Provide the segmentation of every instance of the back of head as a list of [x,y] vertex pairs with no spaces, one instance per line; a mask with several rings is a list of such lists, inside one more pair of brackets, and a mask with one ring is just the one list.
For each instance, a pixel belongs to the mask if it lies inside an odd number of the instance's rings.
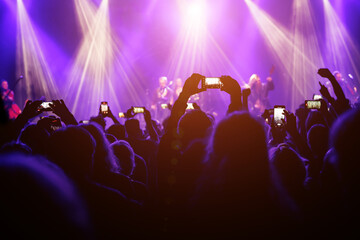
[[113,154],[110,148],[109,143],[104,133],[99,125],[95,123],[90,123],[92,124],[87,124],[81,125],[81,127],[87,130],[92,136],[95,140],[96,145],[95,149],[94,158],[94,170],[97,171],[112,171],[117,172],[119,168],[118,163],[114,158]]
[[306,127],[306,131],[309,131],[312,126],[316,124],[323,124],[321,125],[326,126],[326,123],[324,119],[323,114],[319,111],[310,111],[307,117],[305,125]]
[[272,163],[272,167],[273,171],[272,172],[275,177],[275,181],[281,182],[274,185],[280,184],[286,187],[289,191],[298,189],[303,187],[304,181],[305,181],[306,173],[305,167],[302,159],[293,149],[286,144],[280,144],[277,148],[273,149],[270,154],[270,162]]
[[103,131],[104,129],[105,131],[106,123],[105,119],[101,116],[100,115],[98,116],[92,117],[90,118],[90,122],[96,123],[100,125]]
[[49,137],[49,133],[43,128],[37,125],[33,124],[31,124],[24,128],[20,134],[19,139],[22,143],[24,143],[29,146],[34,154],[45,154],[46,150],[46,144]]
[[230,115],[218,123],[211,139],[210,147],[207,159],[209,165],[213,168],[212,172],[217,172],[218,177],[220,177],[219,182],[224,182],[224,184],[230,184],[233,188],[233,184],[237,183],[239,188],[254,189],[252,192],[261,192],[268,188],[269,179],[268,160],[266,138],[262,124],[259,122],[248,113],[239,113],[238,112]]
[[190,142],[195,140],[197,139],[201,139],[207,137],[210,133],[212,129],[212,126],[213,122],[207,114],[200,110],[192,110],[183,115],[179,121],[178,127],[178,131],[182,139],[183,148],[187,148],[186,147]]
[[80,127],[74,126],[68,126],[67,128],[58,130],[51,135],[48,143],[47,154],[50,160],[54,162],[64,169],[65,172],[74,176],[74,174],[80,177],[88,174],[92,171],[93,165],[93,157],[95,149],[95,141],[91,134],[84,129]]
[[115,142],[110,145],[113,151],[115,156],[118,158],[120,165],[121,173],[122,173],[128,176],[132,175],[135,165],[135,156],[134,152],[129,143],[123,140],[120,140]]
[[[194,199],[197,209],[201,209],[202,222],[198,224],[205,226],[205,233],[209,232],[220,235],[233,236],[237,234],[247,236],[254,236],[260,233],[253,230],[259,229],[259,226],[264,226],[260,232],[265,232],[272,227],[270,220],[275,222],[274,206],[272,203],[269,191],[270,183],[270,179],[265,132],[261,123],[259,122],[247,112],[234,112],[219,122],[215,128],[212,136],[210,142],[207,159],[205,163],[206,169],[200,181],[200,186]],[[206,225],[215,223],[217,223],[215,229],[209,229]]]
[[323,158],[328,150],[329,133],[329,129],[323,125],[321,124],[316,124],[311,127],[307,133],[307,138],[308,144],[313,153],[317,156],[321,158]]
[[360,161],[358,161],[360,154],[360,140],[359,142],[360,134],[360,109],[353,109],[341,115],[336,121],[333,125],[331,129],[330,145],[334,148],[336,155],[337,161],[339,165],[339,169],[343,177],[349,178],[349,179],[354,177],[358,178],[360,175]]
[[140,123],[139,120],[132,118],[134,119],[130,119],[126,120],[125,125],[126,132],[128,136],[128,137],[133,138],[137,138],[141,137],[142,133],[142,131],[140,127]]
[[125,126],[121,124],[114,124],[112,125],[105,131],[109,134],[111,134],[117,138],[117,140],[122,140],[126,138],[126,135]]
[[248,113],[244,112],[242,113],[234,113],[228,116],[219,123],[216,128],[213,135],[211,145],[212,143],[212,150],[215,155],[221,158],[225,158],[244,159],[241,161],[257,161],[262,164],[267,163],[267,154],[266,137],[263,125]]
[[43,158],[16,154],[9,155],[0,155],[0,184],[2,196],[0,200],[0,209],[1,215],[0,226],[0,230],[2,237],[7,236],[13,238],[49,238],[49,237],[62,239],[71,237],[82,238],[90,237],[88,217],[84,205],[73,184],[60,169],[55,165]]

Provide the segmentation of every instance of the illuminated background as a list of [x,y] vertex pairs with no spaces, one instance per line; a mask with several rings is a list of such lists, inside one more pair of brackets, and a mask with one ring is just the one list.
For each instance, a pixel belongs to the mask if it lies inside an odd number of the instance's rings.
[[[157,85],[159,77],[165,75],[170,80],[180,77],[184,80],[194,72],[211,77],[229,75],[236,79],[243,87],[253,73],[258,73],[264,82],[271,68],[275,66],[273,77],[276,89],[269,94],[271,105],[284,104],[293,111],[298,105],[318,91],[318,80],[324,81],[315,73],[319,67],[328,67],[331,71],[338,70],[348,79],[359,85],[360,73],[359,35],[360,11],[360,0],[352,0],[188,0],[1,0],[0,5],[0,77],[9,80],[10,85],[15,91],[16,101],[21,107],[26,99],[34,99],[44,96],[47,100],[63,98],[79,120],[96,115],[101,101],[108,101],[113,113],[124,111],[132,105],[144,105],[149,107],[153,92]],[[210,90],[201,97],[211,99],[211,105],[218,113],[227,108],[228,96],[215,90]],[[25,77],[14,87],[16,79],[21,75]]]

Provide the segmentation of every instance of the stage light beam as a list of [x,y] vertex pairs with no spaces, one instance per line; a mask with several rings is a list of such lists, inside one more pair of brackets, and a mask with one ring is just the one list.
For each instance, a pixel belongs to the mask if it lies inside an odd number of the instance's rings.
[[21,103],[28,99],[37,99],[43,96],[48,100],[56,99],[59,95],[58,90],[47,62],[43,50],[43,46],[41,45],[37,36],[39,32],[33,24],[22,1],[23,0],[17,0],[18,35],[17,38],[17,69],[18,75],[23,74],[25,79],[19,83],[19,87],[27,92],[25,96],[17,96]]

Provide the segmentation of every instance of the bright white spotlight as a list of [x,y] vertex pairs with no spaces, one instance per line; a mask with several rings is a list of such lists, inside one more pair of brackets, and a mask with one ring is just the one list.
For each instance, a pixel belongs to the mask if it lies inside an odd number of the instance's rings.
[[205,5],[203,1],[197,1],[195,2],[190,4],[187,9],[186,20],[189,24],[201,25],[205,23],[206,13]]

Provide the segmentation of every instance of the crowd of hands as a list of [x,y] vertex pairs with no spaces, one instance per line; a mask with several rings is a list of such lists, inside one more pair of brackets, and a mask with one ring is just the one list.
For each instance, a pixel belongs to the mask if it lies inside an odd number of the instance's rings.
[[[195,173],[191,170],[192,164],[183,166],[177,163],[185,156],[193,141],[201,140],[206,143],[204,148],[210,151],[216,134],[212,135],[211,130],[216,132],[217,126],[208,127],[206,133],[197,135],[185,141],[181,138],[187,134],[181,132],[180,121],[191,112],[202,112],[199,107],[195,105],[195,110],[186,111],[186,104],[191,96],[207,90],[199,87],[199,83],[205,77],[199,74],[193,74],[186,80],[181,93],[172,107],[170,115],[162,127],[153,120],[149,111],[145,108],[144,115],[147,135],[143,134],[137,136],[129,134],[122,139],[114,138],[114,142],[121,140],[125,140],[132,144],[139,144],[135,140],[142,141],[149,144],[144,146],[149,148],[154,154],[144,155],[136,150],[138,146],[132,145],[133,151],[145,160],[148,170],[147,180],[141,182],[148,193],[138,198],[131,199],[136,205],[136,217],[146,219],[142,221],[134,221],[138,224],[148,225],[148,221],[154,223],[146,227],[142,226],[143,230],[157,234],[181,234],[179,232],[190,234],[190,230],[183,229],[183,227],[196,231],[192,226],[187,225],[188,217],[185,213],[189,210],[188,200],[194,197],[189,191],[197,191],[195,186],[202,176],[203,169]],[[294,114],[284,109],[285,120],[281,127],[276,126],[270,116],[262,116],[271,120],[266,124],[264,118],[250,115],[247,99],[251,93],[250,89],[242,89],[237,81],[229,76],[221,76],[222,90],[230,95],[230,103],[224,122],[236,116],[247,116],[253,120],[261,123],[266,134],[266,146],[269,153],[283,147],[289,148],[303,161],[305,174],[303,181],[304,188],[311,194],[321,189],[318,179],[324,167],[326,155],[318,156],[310,145],[308,137],[309,130],[307,125],[311,111],[301,104]],[[336,96],[331,96],[327,88],[320,83],[320,92],[323,98],[321,102],[321,108],[315,111],[323,120],[312,124],[322,124],[329,133],[336,121],[350,111],[359,111],[353,109],[333,75],[327,68],[317,70],[319,75],[330,80]],[[37,100],[28,100],[21,114],[13,122],[4,122],[1,127],[2,134],[1,141],[1,160],[17,152],[6,151],[6,146],[11,143],[15,144],[22,130],[27,127],[31,120],[43,112],[41,105],[43,101]],[[217,219],[217,217],[228,217],[233,221],[243,215],[249,217],[250,213],[232,206],[223,206],[233,201],[215,200],[220,206],[211,205],[208,209],[204,208],[209,214],[204,214],[200,219],[210,224],[208,230],[204,223],[199,228],[199,234],[206,232],[217,234],[225,234],[221,231],[237,232],[236,225],[225,227],[220,224],[224,220],[228,225],[231,220]],[[63,100],[53,100],[50,105],[51,111],[60,118],[62,124],[60,128],[52,128],[55,119],[52,115],[41,119],[36,124],[47,130],[50,135],[70,127],[85,124],[77,121]],[[112,119],[115,125],[121,125],[118,119],[110,110],[105,115],[100,109],[98,116],[92,117],[89,124],[94,124],[102,130],[103,134],[107,133],[103,119],[108,117]],[[216,211],[215,216],[211,214],[214,207],[230,209],[241,216],[233,217]],[[125,114],[127,121],[134,118],[135,114],[131,107]],[[250,224],[248,229],[239,227],[245,232],[243,236],[247,236],[255,230],[250,228],[255,226]],[[200,195],[198,203],[205,205],[208,201],[204,199],[207,194]],[[217,191],[223,194],[222,198],[229,198],[224,190],[217,190],[211,189],[214,195]],[[204,154],[200,155],[203,161],[210,160],[206,150]],[[229,186],[236,192],[236,186],[241,183],[230,182]],[[302,223],[305,219],[298,220],[297,216],[289,218],[296,223]],[[249,156],[240,151],[237,157],[240,162],[243,157]],[[213,188],[227,188],[228,186],[214,183]],[[269,234],[269,229],[258,225],[256,229],[266,229],[267,233],[263,235]],[[285,215],[292,215],[291,210],[286,210]],[[204,220],[210,215],[213,222]],[[131,234],[136,234],[137,230],[130,229]],[[289,225],[295,232],[300,229]],[[1,172],[7,170],[5,166],[1,166]],[[209,229],[218,227],[220,232]],[[195,216],[203,215],[198,210]],[[120,227],[119,232],[128,230]],[[211,120],[213,116],[204,113]],[[186,200],[179,193],[188,196]],[[248,221],[240,219],[240,224]],[[246,133],[249,140],[251,133]],[[253,214],[264,214],[254,211]],[[175,235],[164,235],[169,238]],[[254,236],[262,236],[254,232]],[[78,182],[71,176],[72,181]],[[346,214],[340,217],[347,218]],[[326,150],[331,150],[330,145]],[[353,136],[359,138],[359,134]],[[194,160],[194,164],[200,162]],[[204,179],[212,175],[208,174]],[[189,179],[193,179],[189,185]],[[188,188],[184,186],[194,185]],[[96,236],[102,236],[103,232]],[[193,126],[203,125],[200,123]],[[253,205],[249,204],[250,210]],[[334,136],[329,136],[330,140]],[[235,156],[227,156],[231,158]],[[243,194],[247,194],[246,190]]]

